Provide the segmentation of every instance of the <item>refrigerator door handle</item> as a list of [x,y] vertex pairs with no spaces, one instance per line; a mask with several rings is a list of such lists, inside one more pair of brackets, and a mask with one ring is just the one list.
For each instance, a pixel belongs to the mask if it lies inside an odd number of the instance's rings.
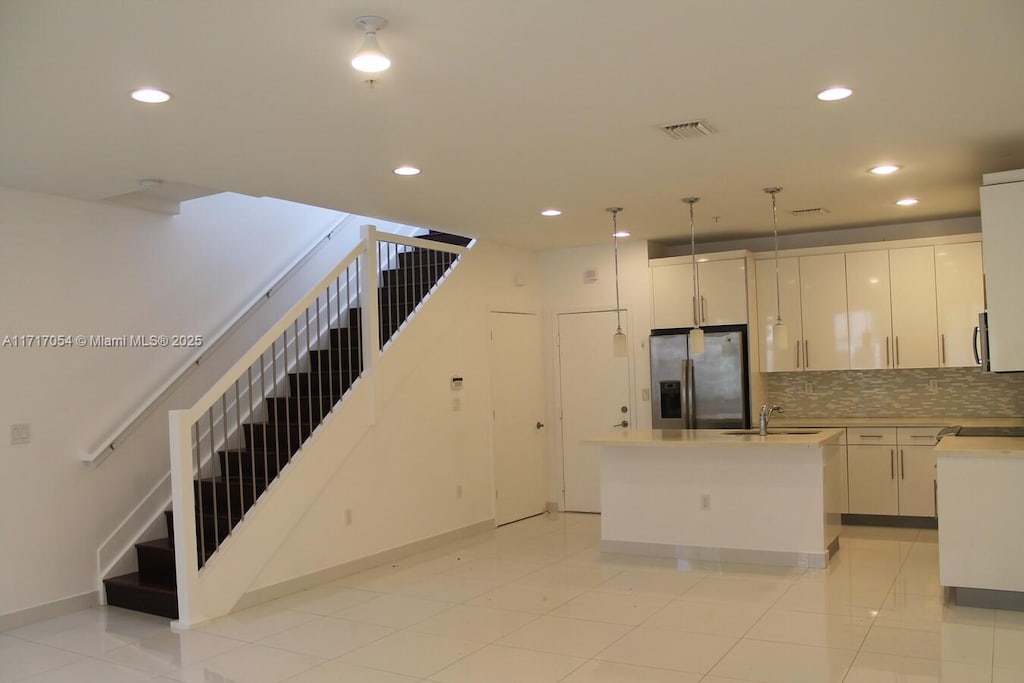
[[978,348],[978,342],[980,326],[975,326],[973,329],[972,346],[974,354],[975,362],[978,365],[982,365],[982,360]]
[[683,363],[683,384],[684,406],[684,427],[692,430],[695,426],[694,386],[693,360],[685,360]]

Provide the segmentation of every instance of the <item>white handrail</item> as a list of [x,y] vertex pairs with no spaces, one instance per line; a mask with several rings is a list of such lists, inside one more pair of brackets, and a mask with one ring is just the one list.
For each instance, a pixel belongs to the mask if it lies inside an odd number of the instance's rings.
[[102,463],[168,396],[182,384],[201,363],[203,359],[211,354],[225,341],[291,278],[343,228],[348,227],[346,223],[356,217],[350,213],[337,221],[314,242],[311,247],[292,261],[274,281],[272,285],[255,297],[218,331],[210,337],[213,341],[190,356],[177,372],[144,400],[138,403],[139,407],[87,453],[80,455],[81,461],[94,467]]

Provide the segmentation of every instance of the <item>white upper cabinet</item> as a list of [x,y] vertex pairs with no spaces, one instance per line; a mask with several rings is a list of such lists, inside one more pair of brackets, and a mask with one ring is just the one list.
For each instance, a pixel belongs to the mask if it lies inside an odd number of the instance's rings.
[[694,301],[693,272],[692,265],[679,263],[659,264],[652,260],[651,266],[653,305],[652,324],[655,329],[694,327]]
[[888,250],[852,252],[846,254],[846,281],[849,329],[850,369],[875,369],[892,367],[893,354],[892,347],[892,311],[890,303],[890,267]]
[[1024,171],[985,175],[986,185],[981,188],[981,207],[984,263],[991,367],[993,371],[1024,371],[1024,317],[1021,313],[1024,293],[1024,269],[1021,264],[1021,255],[1024,249]]
[[[775,259],[755,261],[755,272],[757,307],[757,324],[759,339],[761,369],[768,372],[784,372],[802,369],[802,342],[803,338],[800,296],[800,283],[799,260],[795,257],[779,258],[779,287],[776,287]],[[782,306],[781,312],[788,342],[784,348],[780,348],[774,336],[775,324],[779,311],[777,304],[778,292],[781,292]]]
[[[803,339],[803,365],[805,370],[841,370],[850,368],[849,337],[846,290],[845,254],[839,253],[799,257]],[[794,341],[791,335],[790,344]]]
[[985,308],[982,263],[982,246],[980,242],[958,243],[934,247],[937,319],[939,338],[939,364],[943,367],[967,367],[976,365],[972,344],[973,329],[978,323],[978,316]]
[[939,366],[939,352],[936,305],[935,262],[934,248],[929,246],[889,250],[893,343],[892,352],[893,368],[933,368]]
[[747,300],[746,262],[744,258],[731,258],[707,260],[697,264],[700,292],[700,300],[696,299],[694,294],[693,269],[688,257],[673,257],[666,259],[657,259],[650,262],[652,282],[653,310],[653,328],[658,329],[694,327],[696,314],[700,319],[700,325],[705,326],[748,323]]

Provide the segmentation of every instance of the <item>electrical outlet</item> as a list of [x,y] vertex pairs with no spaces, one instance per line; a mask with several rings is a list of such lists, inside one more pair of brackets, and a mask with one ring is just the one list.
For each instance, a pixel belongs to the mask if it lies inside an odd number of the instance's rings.
[[345,509],[344,514],[344,526],[350,526],[352,523],[352,509]]
[[644,387],[641,391],[641,400],[644,401],[649,401],[650,399],[650,390]]
[[928,381],[928,393],[938,393],[938,380],[933,379]]
[[805,395],[814,395],[813,385],[811,382],[804,382],[804,391]]
[[31,443],[31,428],[30,424],[24,423],[11,425],[10,432],[10,441],[11,445],[25,445]]
[[711,507],[710,494],[701,494],[700,502],[700,506],[702,511],[710,511]]

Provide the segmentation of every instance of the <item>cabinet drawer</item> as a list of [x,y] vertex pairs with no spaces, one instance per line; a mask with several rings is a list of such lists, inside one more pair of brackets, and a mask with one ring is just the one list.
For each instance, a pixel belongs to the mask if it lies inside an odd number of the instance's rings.
[[891,427],[849,427],[847,430],[847,443],[851,445],[893,445],[897,443],[897,428]]
[[907,446],[918,445],[928,446],[937,443],[937,434],[943,427],[899,427],[897,430],[897,441],[899,445]]

